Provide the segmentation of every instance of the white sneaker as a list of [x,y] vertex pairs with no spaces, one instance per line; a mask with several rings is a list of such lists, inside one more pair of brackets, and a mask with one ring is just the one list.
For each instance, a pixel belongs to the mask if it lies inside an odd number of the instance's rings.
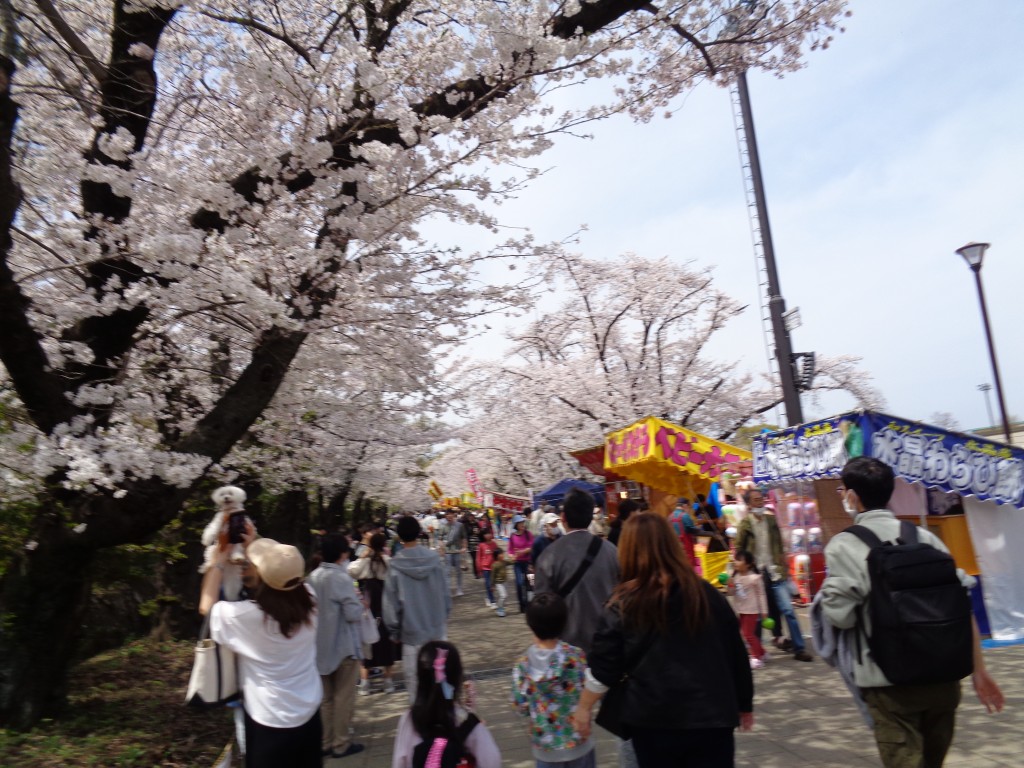
[[760,669],[765,666],[763,661],[759,659],[755,658],[750,658],[750,669]]
[[360,680],[357,688],[359,695],[365,696],[370,694],[369,680]]
[[496,608],[496,604],[492,602],[488,601],[484,601],[487,608],[492,609],[492,610]]
[[385,694],[389,694],[393,693],[395,689],[393,682],[390,678],[386,678],[384,682],[383,691]]
[[464,594],[462,590],[458,590],[455,594],[455,596],[463,596]]

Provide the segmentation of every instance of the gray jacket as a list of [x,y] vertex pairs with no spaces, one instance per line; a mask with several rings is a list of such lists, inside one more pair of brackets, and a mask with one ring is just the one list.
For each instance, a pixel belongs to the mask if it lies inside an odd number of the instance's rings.
[[404,644],[418,646],[428,641],[444,639],[447,633],[447,621],[452,602],[442,561],[437,553],[425,547],[417,546],[399,550],[391,560],[383,597],[383,620],[392,638]]
[[[566,599],[568,610],[568,622],[560,638],[569,644],[582,648],[589,656],[594,635],[605,604],[619,581],[619,568],[616,547],[606,541],[602,541],[596,557],[588,570]],[[560,537],[544,549],[536,564],[536,593],[555,592],[571,578],[584,559],[591,542],[595,537],[586,531],[575,531]]]
[[[871,584],[866,561],[870,548],[853,534],[840,533],[832,537],[825,549],[825,557],[829,575],[821,586],[821,606],[823,618],[838,629],[849,629],[858,625],[857,607],[867,604]],[[855,523],[866,527],[883,541],[895,541],[900,532],[900,521],[887,509],[864,511],[855,518]],[[854,659],[853,678],[858,687],[884,687],[892,685],[867,651],[859,660]],[[948,554],[948,548],[936,535],[922,528],[918,528],[918,540]],[[977,581],[959,568],[958,574],[965,589],[969,590]],[[862,615],[864,635],[871,637],[870,612],[865,610]]]
[[359,622],[363,612],[363,605],[358,596],[352,578],[347,572],[347,564],[322,563],[309,575],[309,581],[315,591],[318,605],[318,618],[316,644],[318,673],[322,675],[329,675],[336,670],[344,659],[351,657],[361,658],[361,636]]

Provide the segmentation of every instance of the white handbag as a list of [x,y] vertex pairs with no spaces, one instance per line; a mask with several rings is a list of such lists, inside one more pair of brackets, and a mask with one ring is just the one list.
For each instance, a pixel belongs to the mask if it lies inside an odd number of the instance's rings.
[[185,699],[186,706],[196,707],[214,707],[226,704],[239,698],[236,661],[234,652],[227,647],[219,645],[209,638],[209,615],[200,630],[200,638],[196,644],[194,662]]
[[362,644],[365,646],[371,646],[380,641],[380,635],[377,620],[368,609],[364,609],[360,621],[360,631]]

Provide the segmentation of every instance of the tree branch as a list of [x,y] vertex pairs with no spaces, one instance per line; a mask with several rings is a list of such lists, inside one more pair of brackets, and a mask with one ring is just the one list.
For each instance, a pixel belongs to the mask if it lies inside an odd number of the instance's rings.
[[[314,66],[309,52],[295,41],[285,32],[278,32],[252,17],[228,16],[202,10],[200,14],[214,20],[246,27],[260,32],[287,45],[310,66]],[[46,0],[37,0],[38,3]]]
[[10,267],[9,258],[13,245],[12,230],[22,199],[22,192],[12,173],[12,145],[19,108],[11,97],[9,85],[16,66],[12,60],[0,57],[0,329],[0,358],[11,377],[15,389],[34,424],[48,434],[60,423],[69,419],[74,411],[63,390],[63,384],[51,370],[42,343],[42,337],[30,321],[31,301],[22,291]]
[[271,328],[262,335],[253,352],[249,363],[235,382],[227,389],[214,406],[190,431],[171,447],[176,452],[206,456],[214,462],[221,460],[238,440],[242,438],[257,418],[270,403],[307,336],[305,332]]
[[60,36],[71,49],[83,62],[98,84],[104,82],[107,72],[98,59],[64,19],[50,0],[35,0],[35,4],[49,21]]

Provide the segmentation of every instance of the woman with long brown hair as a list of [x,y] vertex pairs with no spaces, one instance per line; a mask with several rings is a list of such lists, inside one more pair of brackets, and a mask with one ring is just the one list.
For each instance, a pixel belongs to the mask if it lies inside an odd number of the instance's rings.
[[203,582],[199,612],[210,615],[210,634],[213,640],[235,651],[245,710],[245,768],[318,768],[322,764],[320,706],[323,686],[316,665],[316,641],[317,611],[313,592],[304,579],[304,559],[296,548],[270,539],[256,539],[250,522],[244,535],[247,562],[252,571],[252,599],[238,602],[217,601],[221,577],[227,556],[227,536],[222,536],[221,546]]
[[635,513],[623,524],[619,547],[621,580],[606,607],[594,639],[586,687],[575,715],[577,729],[584,738],[589,734],[593,706],[611,686],[624,682],[626,689],[620,719],[629,731],[640,768],[731,768],[734,763],[734,728],[752,728],[753,680],[736,617],[725,598],[694,572],[667,519],[654,513]]

